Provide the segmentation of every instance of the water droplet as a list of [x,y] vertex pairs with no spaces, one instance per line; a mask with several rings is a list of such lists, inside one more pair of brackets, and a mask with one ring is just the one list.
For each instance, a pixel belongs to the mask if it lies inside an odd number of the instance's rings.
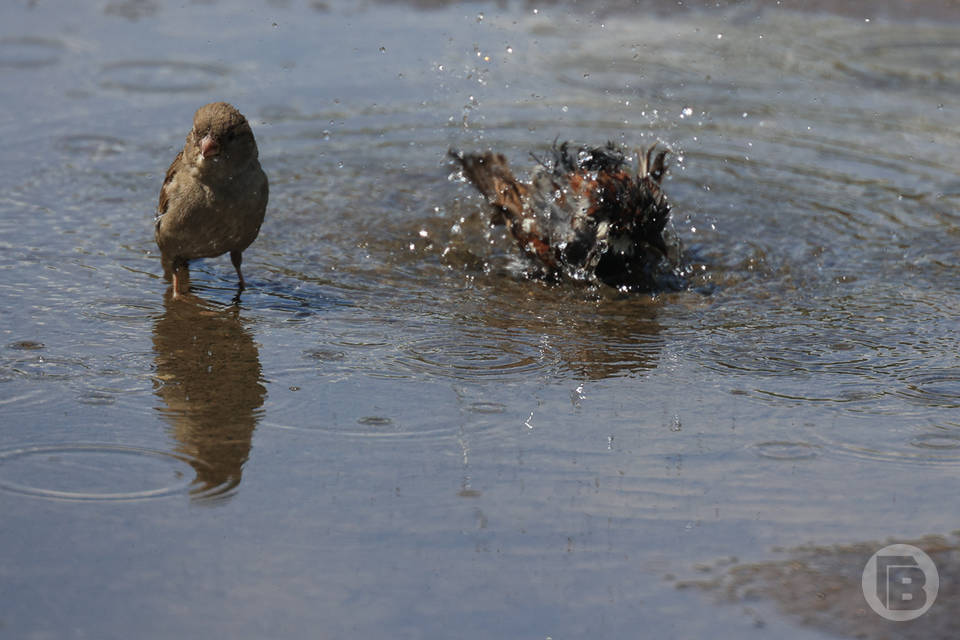
[[716,37],[719,40],[723,38],[723,34],[722,33],[718,33]]
[[512,46],[507,46],[506,48],[506,52],[509,54],[513,54],[513,50]]
[[682,428],[681,420],[678,414],[674,414],[672,418],[670,426],[670,430],[674,432],[680,432]]
[[693,112],[692,108],[688,107],[684,107],[681,111],[681,117],[686,117],[691,116]]
[[380,46],[379,48],[379,52],[384,53],[386,52],[386,47],[384,46]]
[[481,22],[484,20],[484,15],[481,11],[481,13],[478,13],[476,17],[476,22],[480,23]]
[[565,113],[568,112],[568,107],[567,105],[563,105],[561,109],[561,111]]

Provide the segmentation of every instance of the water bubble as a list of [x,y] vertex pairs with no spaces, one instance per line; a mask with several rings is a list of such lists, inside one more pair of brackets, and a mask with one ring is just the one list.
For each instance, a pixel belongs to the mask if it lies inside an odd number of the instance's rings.
[[692,108],[688,107],[684,107],[681,111],[681,118],[690,116],[694,113],[693,112]]
[[719,40],[723,38],[723,34],[722,33],[718,33],[716,37]]
[[508,54],[512,54],[514,50],[513,50],[512,46],[508,46],[506,47],[506,51]]
[[561,111],[565,113],[568,112],[568,106],[566,105],[564,105],[561,107]]
[[678,414],[674,414],[672,418],[670,426],[670,430],[674,432],[678,432],[682,430],[682,424],[680,418]]

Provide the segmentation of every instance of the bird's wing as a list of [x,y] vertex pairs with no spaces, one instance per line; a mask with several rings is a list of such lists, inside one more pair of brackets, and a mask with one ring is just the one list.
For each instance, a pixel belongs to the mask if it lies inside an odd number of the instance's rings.
[[167,186],[171,183],[182,160],[183,151],[181,150],[171,164],[168,169],[162,186],[160,192],[158,205],[156,213],[156,218],[159,223],[159,218],[167,212],[168,202]]

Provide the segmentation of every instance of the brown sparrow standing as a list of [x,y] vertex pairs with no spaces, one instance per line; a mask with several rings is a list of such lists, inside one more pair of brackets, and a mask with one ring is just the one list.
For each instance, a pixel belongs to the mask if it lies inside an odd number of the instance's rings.
[[549,161],[539,160],[530,182],[522,182],[515,178],[503,155],[490,152],[472,154],[451,150],[450,155],[462,167],[463,175],[476,186],[494,209],[491,224],[504,224],[519,246],[546,277],[555,278],[566,275],[578,280],[598,280],[612,286],[631,289],[653,289],[677,286],[661,280],[676,257],[677,246],[669,247],[664,231],[669,218],[670,208],[660,183],[666,171],[666,151],[638,150],[636,172],[628,166],[623,152],[613,142],[601,147],[571,149],[568,143],[555,144]]
[[160,250],[165,277],[172,277],[174,297],[187,292],[189,285],[188,262],[193,259],[219,256],[228,252],[238,275],[240,290],[245,285],[241,270],[242,253],[257,237],[264,218],[268,197],[268,181],[258,161],[258,149],[251,129],[245,117],[231,105],[223,102],[206,104],[195,112],[192,129],[187,136],[185,145],[168,169],[160,194],[157,212],[155,237]]

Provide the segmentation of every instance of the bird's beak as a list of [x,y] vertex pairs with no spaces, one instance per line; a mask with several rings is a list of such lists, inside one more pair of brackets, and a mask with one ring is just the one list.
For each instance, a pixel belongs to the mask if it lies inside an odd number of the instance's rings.
[[206,158],[218,155],[220,150],[219,144],[216,138],[208,134],[201,140],[200,148],[202,158]]

